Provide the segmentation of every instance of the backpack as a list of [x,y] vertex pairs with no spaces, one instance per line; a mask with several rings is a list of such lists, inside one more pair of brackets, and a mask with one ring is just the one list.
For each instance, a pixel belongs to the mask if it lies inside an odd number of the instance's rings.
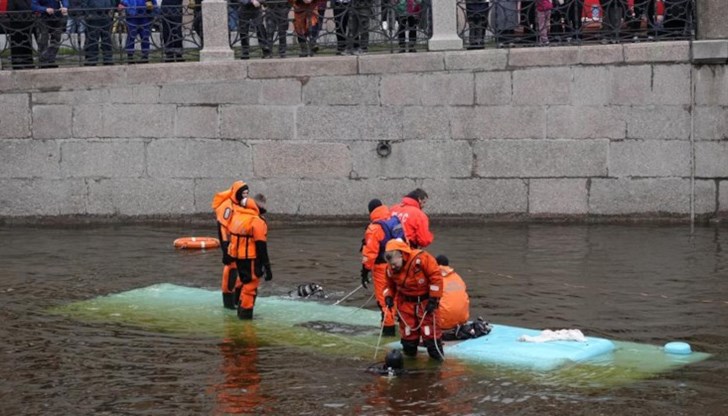
[[397,216],[393,216],[385,220],[378,220],[374,222],[378,224],[382,227],[385,234],[384,238],[380,242],[379,254],[379,258],[383,260],[383,256],[385,251],[385,247],[388,241],[399,238],[406,241],[403,225],[402,224]]
[[463,340],[481,337],[489,334],[492,329],[492,325],[479,316],[476,321],[470,321],[462,325],[459,325],[455,328],[446,331],[442,331],[442,339],[446,341]]

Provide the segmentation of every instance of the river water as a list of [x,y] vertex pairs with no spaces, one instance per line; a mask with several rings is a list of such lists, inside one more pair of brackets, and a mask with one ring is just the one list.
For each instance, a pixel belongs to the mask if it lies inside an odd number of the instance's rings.
[[[214,235],[213,227],[132,226],[69,228],[0,227],[0,415],[66,414],[71,415],[292,414],[320,414],[647,415],[728,415],[728,253],[728,228],[698,227],[692,235],[688,226],[624,225],[500,225],[435,227],[436,242],[429,249],[434,254],[446,254],[468,284],[472,314],[496,323],[535,328],[581,328],[586,335],[660,345],[672,340],[686,340],[696,350],[714,354],[710,359],[626,385],[585,388],[525,381],[498,372],[469,370],[449,359],[440,366],[427,364],[398,379],[377,377],[365,371],[372,362],[303,351],[292,346],[256,345],[255,339],[227,340],[202,336],[159,333],[141,326],[80,321],[48,312],[48,308],[163,282],[214,289],[219,286],[220,251],[185,251],[172,249],[172,241],[182,235]],[[318,281],[335,300],[357,287],[361,227],[271,227],[269,244],[275,280],[261,284],[260,296],[283,294],[303,282]],[[363,305],[369,294],[361,289],[345,303],[354,306]]]

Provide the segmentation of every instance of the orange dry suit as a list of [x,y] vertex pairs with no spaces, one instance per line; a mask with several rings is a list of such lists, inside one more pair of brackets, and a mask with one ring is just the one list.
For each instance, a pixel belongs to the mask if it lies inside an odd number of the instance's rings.
[[437,326],[443,330],[447,330],[466,323],[469,318],[469,298],[466,291],[466,285],[460,276],[451,267],[440,265],[440,270],[443,280],[443,293],[439,304]]
[[374,285],[374,293],[376,297],[378,306],[382,312],[383,330],[387,335],[394,335],[394,311],[385,307],[384,296],[383,292],[387,285],[386,274],[387,263],[384,259],[384,248],[383,243],[386,238],[386,233],[383,227],[386,226],[379,222],[390,218],[390,213],[388,207],[381,205],[373,210],[370,214],[370,223],[367,228],[364,235],[364,243],[362,247],[362,267],[366,270],[371,271]]
[[242,284],[242,288],[238,310],[238,316],[242,319],[252,319],[252,314],[260,278],[264,277],[266,281],[272,279],[267,247],[267,224],[260,214],[259,208],[252,198],[246,198],[238,205],[233,205],[233,212],[228,225],[230,237],[227,254],[235,260],[239,278]]
[[425,248],[433,242],[434,237],[429,228],[429,217],[423,212],[419,203],[416,199],[409,197],[404,197],[400,203],[395,205],[390,208],[391,214],[398,216],[404,227],[406,237],[411,246],[415,248]]
[[[393,298],[398,313],[401,341],[404,353],[411,356],[416,355],[418,346],[421,338],[431,358],[442,359],[441,331],[434,318],[437,314],[437,306],[442,295],[442,289],[443,279],[435,258],[427,252],[410,248],[407,243],[397,239],[388,242],[386,246],[386,251],[401,251],[403,259],[403,264],[400,270],[396,273],[389,264],[386,270],[387,280],[387,287],[384,291],[385,303],[388,297]],[[428,308],[432,308],[431,312],[425,312]]]
[[218,193],[214,196],[211,204],[216,216],[218,227],[218,235],[223,256],[223,262],[224,266],[222,274],[222,281],[221,285],[224,307],[231,309],[236,309],[235,303],[240,296],[234,294],[240,290],[241,285],[238,280],[236,266],[234,260],[227,253],[230,238],[229,223],[232,216],[234,206],[239,204],[243,196],[243,191],[248,189],[247,183],[241,181],[235,181],[229,189]]

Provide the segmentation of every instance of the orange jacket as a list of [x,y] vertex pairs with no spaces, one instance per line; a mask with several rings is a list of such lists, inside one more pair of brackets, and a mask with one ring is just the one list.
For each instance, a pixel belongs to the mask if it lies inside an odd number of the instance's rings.
[[429,219],[426,214],[422,211],[418,201],[409,197],[404,197],[400,203],[390,208],[391,214],[398,216],[403,225],[407,239],[412,246],[416,248],[423,248],[431,244],[434,239],[434,235],[430,232],[429,225]]
[[403,260],[403,266],[397,274],[388,266],[386,271],[387,281],[387,286],[384,290],[384,296],[392,296],[400,295],[411,296],[423,296],[428,295],[432,298],[440,298],[442,295],[443,279],[436,261],[434,257],[425,251],[411,249],[402,241],[391,240],[387,245],[387,250],[391,249],[393,245],[399,245],[395,248],[402,252]]
[[450,329],[467,322],[469,318],[469,298],[466,291],[466,285],[460,276],[451,267],[445,266],[439,266],[441,274],[443,277],[443,293],[439,304],[438,325],[443,330]]
[[255,243],[267,241],[267,224],[260,216],[258,206],[252,198],[245,198],[240,205],[233,205],[233,213],[229,221],[228,227],[230,235],[230,243],[228,247],[228,255],[237,259],[255,259],[257,254]]
[[364,238],[364,243],[362,249],[362,265],[368,270],[372,270],[377,259],[380,255],[380,248],[382,240],[385,238],[385,233],[381,225],[376,223],[375,221],[390,219],[390,213],[388,207],[381,205],[373,210],[370,214],[370,223],[365,231]]
[[236,195],[239,189],[246,185],[244,181],[235,181],[229,189],[218,193],[214,195],[211,205],[215,212],[216,218],[219,224],[219,236],[222,244],[230,241],[229,227],[229,223],[232,216],[234,207],[241,202],[236,199]]

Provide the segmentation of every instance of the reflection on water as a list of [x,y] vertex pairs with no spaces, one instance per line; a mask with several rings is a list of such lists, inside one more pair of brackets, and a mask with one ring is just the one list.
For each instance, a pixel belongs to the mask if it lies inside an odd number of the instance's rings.
[[[659,345],[677,339],[689,341],[694,349],[715,354],[709,360],[622,387],[589,389],[560,386],[538,378],[525,381],[519,374],[465,366],[452,359],[438,367],[424,360],[408,364],[412,371],[399,379],[375,377],[363,371],[373,362],[324,351],[314,352],[293,347],[261,345],[253,325],[241,333],[238,321],[229,321],[237,330],[222,338],[158,333],[138,327],[100,322],[80,322],[45,312],[48,307],[164,282],[210,288],[218,287],[221,269],[219,251],[176,251],[171,242],[181,235],[209,235],[215,230],[148,227],[100,227],[83,229],[1,228],[0,268],[0,414],[536,414],[671,414],[720,415],[728,413],[725,391],[728,372],[728,260],[723,249],[728,239],[727,229],[697,228],[692,236],[684,226],[489,225],[480,227],[435,228],[436,240],[430,252],[446,254],[469,286],[472,314],[497,323],[538,328],[580,328],[588,335]],[[269,241],[276,275],[275,280],[261,284],[261,296],[286,293],[299,284],[313,281],[323,285],[332,303],[358,285],[358,254],[362,226],[272,229]],[[352,307],[364,304],[371,293],[361,290],[345,302]]]

